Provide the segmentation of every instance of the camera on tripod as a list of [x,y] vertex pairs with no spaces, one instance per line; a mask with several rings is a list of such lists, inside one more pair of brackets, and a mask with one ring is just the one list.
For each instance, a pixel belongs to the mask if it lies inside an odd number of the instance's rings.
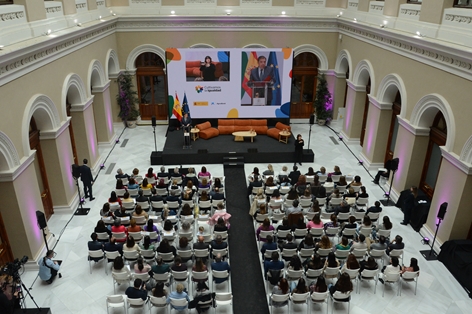
[[20,277],[18,272],[21,268],[28,260],[28,256],[24,255],[21,259],[16,258],[13,262],[7,263],[2,272],[10,276],[15,280],[19,279],[19,277]]

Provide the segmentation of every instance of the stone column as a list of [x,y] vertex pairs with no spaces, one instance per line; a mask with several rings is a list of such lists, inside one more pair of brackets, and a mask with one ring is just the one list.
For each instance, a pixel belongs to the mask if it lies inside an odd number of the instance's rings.
[[370,101],[365,133],[361,156],[363,158],[366,167],[372,170],[379,167],[383,167],[384,163],[384,160],[391,122],[392,108],[392,103],[380,103],[375,97],[368,95]]
[[333,119],[337,119],[338,115],[339,108],[342,108],[344,105],[344,101],[345,95],[347,91],[346,86],[346,77],[345,73],[341,73],[335,72],[334,86],[333,101]]
[[43,157],[47,162],[45,163],[49,186],[54,206],[54,210],[55,208],[71,210],[69,206],[72,203],[73,199],[77,193],[76,188],[75,181],[72,176],[71,171],[71,166],[74,162],[70,137],[68,129],[70,121],[69,117],[57,130],[42,132],[40,133],[40,137]]
[[437,237],[437,244],[435,243],[436,252],[438,252],[441,244],[450,239],[466,239],[470,226],[470,205],[472,201],[472,168],[470,164],[466,164],[460,161],[457,155],[447,152],[441,147],[443,157],[441,163],[432,201],[427,221],[422,230],[426,231],[424,234],[432,239],[436,230],[436,225],[438,221],[437,216],[440,206],[444,202],[448,203],[447,210],[444,219],[440,225]]
[[117,94],[118,96],[119,89],[117,79],[119,75],[120,74],[110,74],[109,76],[110,82],[109,87],[110,101],[111,111],[112,121],[115,122],[121,122],[121,120],[118,116],[119,112],[119,108],[116,99]]
[[32,21],[42,20],[46,19],[46,12],[45,8],[44,1],[30,0],[14,0],[13,3],[18,5],[22,5],[25,7],[26,15],[28,22],[34,22]]
[[348,0],[329,0],[331,1],[326,1],[325,6],[326,7],[342,8],[346,8],[347,6]]
[[443,15],[444,13],[444,9],[448,8],[452,8],[455,0],[423,0],[421,7],[421,13],[419,19],[421,22],[425,22],[437,24],[441,24]]
[[429,128],[421,128],[413,126],[408,121],[398,116],[399,126],[394,152],[395,152],[394,157],[399,159],[399,166],[394,179],[392,189],[392,194],[395,194],[394,200],[398,197],[399,193],[405,189],[409,188],[414,185],[418,186],[420,181],[425,158],[429,140]]
[[358,3],[358,9],[356,10],[361,11],[367,12],[369,11],[369,7],[370,3],[371,0],[359,0]]
[[113,125],[113,121],[111,104],[110,89],[110,80],[103,86],[96,86],[92,87],[92,95],[94,96],[93,111],[95,119],[95,124],[97,135],[97,139],[99,144],[108,144],[112,141],[114,132]]
[[349,80],[347,80],[348,86],[346,101],[346,112],[343,125],[342,135],[345,140],[352,143],[358,142],[360,139],[364,109],[365,105],[366,89],[364,85],[361,86],[355,85]]
[[96,0],[87,0],[87,6],[89,11],[91,10],[95,10],[97,9],[97,5]]
[[75,14],[77,13],[75,0],[59,0],[62,2],[64,15],[70,15]]
[[75,144],[76,146],[79,162],[80,164],[84,158],[88,159],[90,168],[93,168],[99,156],[96,133],[94,115],[92,105],[94,99],[92,95],[84,104],[72,105],[71,110],[71,115],[72,119],[71,121],[74,131]]
[[400,9],[400,5],[407,3],[407,0],[385,0],[384,8],[383,10],[383,14],[387,16],[398,17],[399,9]]

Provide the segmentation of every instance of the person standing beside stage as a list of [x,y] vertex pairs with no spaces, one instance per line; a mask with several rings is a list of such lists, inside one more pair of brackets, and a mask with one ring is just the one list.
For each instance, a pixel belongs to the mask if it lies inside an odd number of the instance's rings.
[[418,193],[418,189],[415,185],[410,188],[410,193],[405,200],[403,205],[402,208],[404,214],[404,218],[402,222],[400,223],[403,225],[408,225],[410,221],[411,215],[413,210],[417,204],[416,197],[417,199]]
[[212,62],[212,60],[210,56],[206,56],[204,62],[201,62],[200,71],[202,72],[203,80],[204,81],[215,81],[216,79],[215,75],[216,67]]
[[96,198],[93,197],[92,189],[92,186],[94,182],[92,173],[88,165],[87,166],[88,161],[87,159],[83,159],[83,164],[80,168],[81,179],[82,183],[83,181],[85,198],[89,197],[90,201],[92,201]]
[[294,144],[295,146],[295,155],[294,166],[298,162],[300,166],[302,165],[303,155],[303,151],[304,141],[301,134],[298,134],[296,140]]

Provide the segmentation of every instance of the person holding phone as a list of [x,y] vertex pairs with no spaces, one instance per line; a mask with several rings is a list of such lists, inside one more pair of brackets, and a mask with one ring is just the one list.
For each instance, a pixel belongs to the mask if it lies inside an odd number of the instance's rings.
[[61,277],[60,273],[58,273],[58,272],[60,268],[60,262],[58,261],[54,261],[51,259],[55,256],[55,252],[52,250],[48,250],[46,255],[44,258],[40,259],[38,263],[39,267],[39,276],[41,280],[45,281],[49,284],[50,284],[54,281],[55,277],[59,274],[59,277]]
[[128,298],[132,299],[136,299],[140,298],[145,301],[147,298],[147,294],[148,294],[145,288],[145,283],[144,281],[138,278],[134,280],[134,284],[133,287],[128,287],[125,292]]
[[201,62],[200,70],[204,81],[214,81],[216,80],[215,75],[216,68],[214,64],[213,65],[212,60],[210,56],[206,56],[204,62]]

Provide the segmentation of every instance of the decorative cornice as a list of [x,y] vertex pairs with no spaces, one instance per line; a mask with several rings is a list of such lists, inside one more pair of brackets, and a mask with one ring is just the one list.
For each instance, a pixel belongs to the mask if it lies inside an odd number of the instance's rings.
[[345,73],[334,71],[334,74],[336,78],[342,79],[346,79],[346,73]]
[[472,17],[470,16],[461,15],[455,14],[445,14],[444,20],[454,22],[461,24],[468,24],[472,23]]
[[392,103],[380,102],[378,101],[376,97],[375,97],[370,94],[368,94],[369,102],[376,107],[381,110],[392,110]]
[[58,12],[62,12],[62,6],[59,5],[54,7],[49,7],[45,8],[47,14],[57,13]]
[[416,136],[429,136],[430,132],[430,129],[428,128],[424,128],[418,127],[411,125],[409,120],[403,118],[398,115],[397,116],[399,124],[405,128],[405,129],[411,133]]
[[370,4],[370,11],[379,11],[374,13],[379,13],[383,12],[384,7],[383,3],[382,5],[376,4]]
[[70,124],[71,117],[67,117],[67,120],[63,122],[61,126],[55,130],[47,131],[41,131],[40,134],[40,139],[43,140],[55,139],[59,137],[68,127]]
[[240,0],[240,4],[243,5],[250,5],[259,6],[264,5],[262,6],[267,6],[271,5],[271,0]]
[[400,9],[400,15],[415,16],[419,16],[421,11],[421,7],[420,5],[418,9],[408,9],[404,8]]
[[102,93],[108,89],[110,85],[111,80],[108,80],[105,85],[101,86],[93,86],[92,89],[92,93]]
[[136,5],[148,5],[150,4],[155,5],[160,4],[160,0],[131,0],[131,4]]
[[9,12],[0,14],[0,22],[4,22],[19,19],[23,19],[25,16],[25,12],[23,11],[18,11],[14,12]]
[[105,21],[95,25],[80,29],[79,31],[55,37],[39,43],[35,44],[4,54],[0,60],[0,86],[1,86],[38,68],[64,56],[82,48],[111,34],[116,29],[116,23],[114,19],[111,21]]
[[444,158],[467,175],[472,175],[472,165],[466,163],[460,160],[460,157],[454,153],[446,151],[445,147],[444,146],[440,146],[442,157]]
[[380,30],[375,29],[369,26],[342,20],[339,25],[340,32],[362,41],[382,48],[434,67],[470,80],[472,80],[472,53],[468,51],[459,49],[443,43],[443,44],[402,34],[390,32],[384,29]]
[[217,0],[185,0],[186,5],[217,5]]
[[91,96],[91,97],[86,100],[83,104],[75,104],[71,105],[71,107],[70,111],[73,112],[82,112],[86,110],[90,105],[92,105],[94,97],[94,95]]
[[33,162],[35,157],[36,151],[31,151],[31,155],[22,159],[20,165],[12,170],[8,171],[0,172],[0,182],[11,182],[15,180],[20,174],[24,172],[27,167]]
[[346,81],[349,88],[356,92],[366,92],[366,88],[365,85],[355,85],[352,81],[347,79]]
[[323,0],[296,0],[295,2],[295,6],[323,6],[325,5],[325,1]]

